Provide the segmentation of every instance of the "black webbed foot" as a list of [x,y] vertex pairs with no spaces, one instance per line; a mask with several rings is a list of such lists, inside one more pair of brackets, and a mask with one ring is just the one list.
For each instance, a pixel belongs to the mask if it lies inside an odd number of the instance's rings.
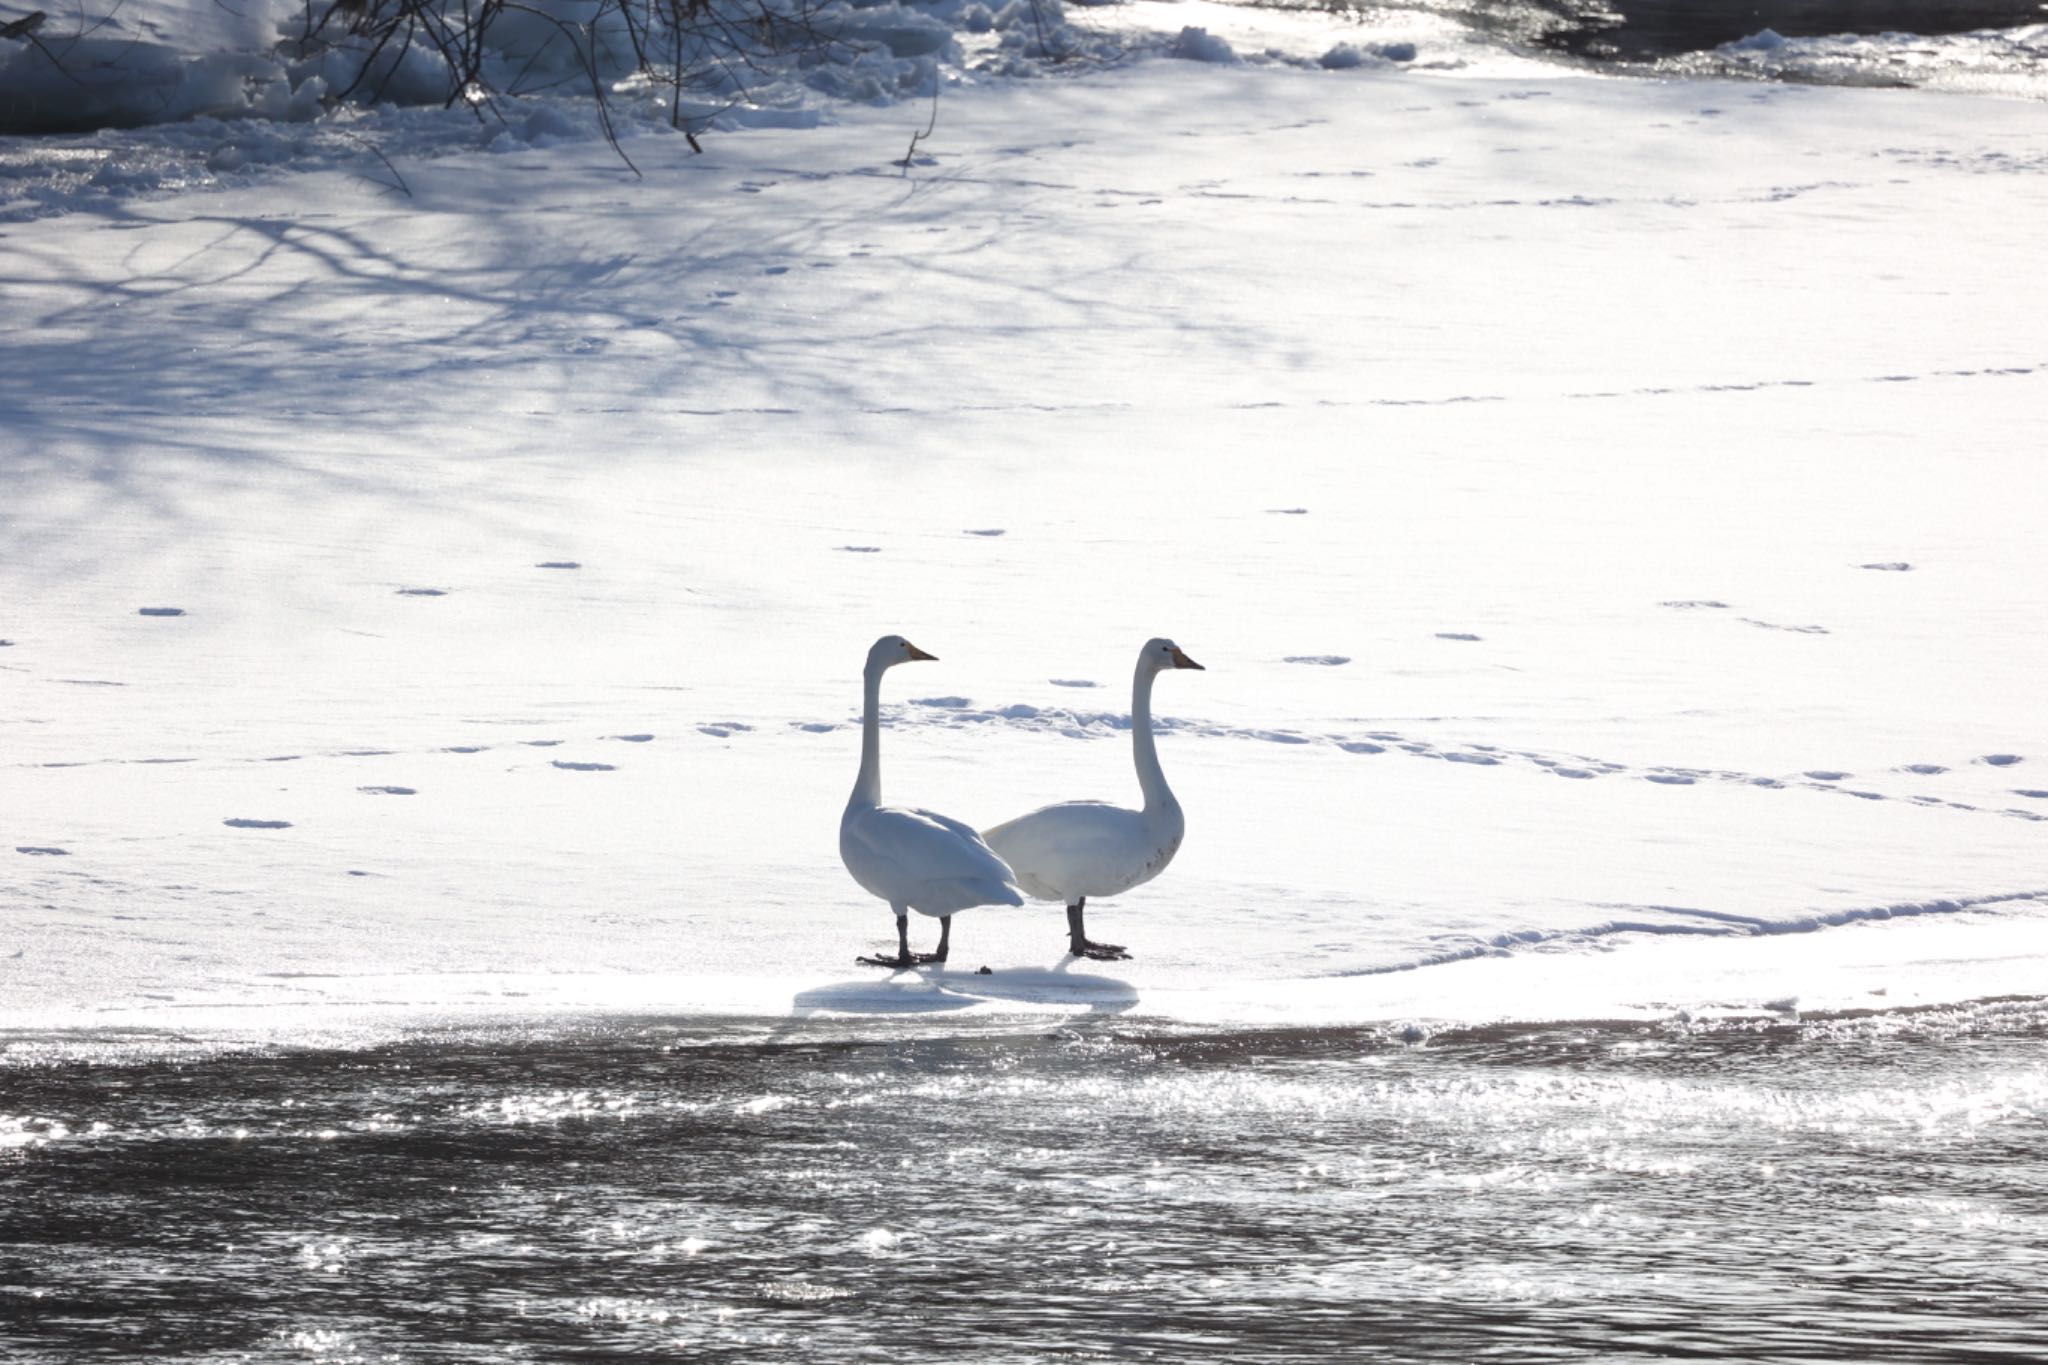
[[1122,946],[1083,940],[1077,943],[1070,942],[1069,954],[1094,960],[1108,961],[1129,960],[1131,956]]

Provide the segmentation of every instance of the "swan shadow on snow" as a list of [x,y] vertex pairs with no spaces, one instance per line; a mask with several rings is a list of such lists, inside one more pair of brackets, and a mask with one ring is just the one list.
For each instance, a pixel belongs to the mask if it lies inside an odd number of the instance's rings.
[[992,1003],[1085,1006],[1091,1015],[1124,1014],[1139,1003],[1138,990],[1126,980],[1092,974],[1074,975],[1071,957],[1056,967],[994,969],[985,976],[972,967],[931,965],[901,970],[880,981],[872,978],[834,983],[799,992],[792,1000],[792,1012],[801,1018],[820,1012],[871,1015],[944,1013]]

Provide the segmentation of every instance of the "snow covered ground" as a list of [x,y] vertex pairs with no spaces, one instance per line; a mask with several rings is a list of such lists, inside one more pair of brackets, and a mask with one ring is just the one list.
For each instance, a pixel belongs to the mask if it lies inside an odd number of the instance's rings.
[[[192,189],[109,194],[120,165],[193,133],[102,137],[76,183],[49,178],[47,149],[16,141],[4,156],[37,169],[35,207],[0,229],[6,335],[0,395],[0,1026],[309,1028],[551,1011],[895,1015],[937,1026],[1020,1010],[1111,1011],[1205,1023],[1545,1018],[1906,1005],[2048,989],[2048,575],[2042,571],[2048,105],[1921,91],[1429,69],[1427,54],[1349,68],[1143,59],[1054,80],[969,79],[946,87],[913,166],[898,165],[929,104],[837,105],[819,126],[630,140],[639,180],[590,135],[454,150],[455,115],[380,115],[392,164],[307,141],[260,175],[229,158]],[[1209,669],[1161,679],[1162,753],[1191,830],[1167,875],[1089,916],[1134,961],[1072,963],[1057,906],[962,915],[950,969],[897,976],[851,965],[894,930],[838,864],[835,825],[857,762],[860,660],[890,630],[941,657],[888,675],[884,792],[985,826],[1056,798],[1134,796],[1124,712],[1138,644],[1167,633]],[[1343,26],[1294,16],[1299,51],[1329,50]],[[269,148],[279,124],[212,129]]]

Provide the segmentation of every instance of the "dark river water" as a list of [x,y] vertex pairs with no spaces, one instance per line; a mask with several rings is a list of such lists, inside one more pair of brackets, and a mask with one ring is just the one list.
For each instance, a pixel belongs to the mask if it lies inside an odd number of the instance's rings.
[[1709,49],[1770,29],[1786,37],[1896,33],[1938,35],[2011,28],[2048,22],[2038,0],[1354,0],[1345,0],[1352,8],[1419,11],[1444,15],[1512,42],[1531,44],[1586,57],[1641,62]]
[[958,1038],[619,1022],[436,1037],[358,1050],[198,1051],[14,1039],[0,1068],[0,1358],[9,1361],[943,1361],[1355,1359],[1435,1361],[2040,1361],[2048,1352],[2048,1006],[2008,1002],[1926,1013],[1796,1022],[1497,1029],[1411,1040],[1360,1030],[1184,1035],[1102,1027],[986,1031]]

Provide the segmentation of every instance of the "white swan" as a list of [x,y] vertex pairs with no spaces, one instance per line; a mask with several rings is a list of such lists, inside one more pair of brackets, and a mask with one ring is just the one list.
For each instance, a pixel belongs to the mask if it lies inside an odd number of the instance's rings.
[[[870,650],[864,672],[864,704],[861,766],[840,827],[840,852],[848,871],[865,890],[889,903],[895,913],[900,949],[896,959],[861,957],[862,964],[902,967],[947,960],[952,913],[978,905],[1023,905],[1023,900],[1009,868],[969,825],[926,810],[880,804],[878,699],[882,673],[900,662],[936,659],[897,635],[880,638]],[[936,953],[912,954],[907,939],[907,910],[940,918],[942,929]]]
[[1071,953],[1100,960],[1117,960],[1130,956],[1121,946],[1090,942],[1084,933],[1083,912],[1087,896],[1113,896],[1155,878],[1171,861],[1184,838],[1185,818],[1163,775],[1153,739],[1150,703],[1153,682],[1158,673],[1175,668],[1203,669],[1170,640],[1156,637],[1142,647],[1134,677],[1131,724],[1135,765],[1145,805],[1138,811],[1093,801],[1075,801],[1048,806],[984,831],[984,839],[1013,868],[1018,884],[1034,899],[1066,902]]

